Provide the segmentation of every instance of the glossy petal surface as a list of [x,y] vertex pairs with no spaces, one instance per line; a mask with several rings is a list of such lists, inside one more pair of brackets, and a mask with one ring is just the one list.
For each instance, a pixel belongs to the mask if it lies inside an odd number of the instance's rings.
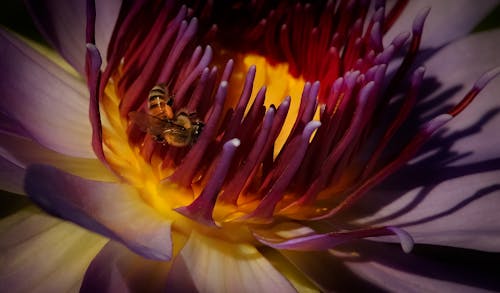
[[1,261],[0,272],[0,292],[11,292],[15,288],[15,292],[66,292],[78,290],[85,271],[90,262],[105,243],[106,239],[72,224],[56,219],[41,212],[33,207],[22,210],[0,221],[0,257]]
[[170,267],[168,262],[155,261],[146,259],[132,252],[127,248],[119,243],[110,241],[96,256],[86,271],[80,292],[162,292],[165,287],[166,277]]
[[296,292],[290,284],[254,247],[248,244],[234,244],[225,241],[209,238],[194,232],[181,252],[180,255],[192,277],[197,289],[201,292],[267,292],[271,291],[282,292]]
[[[31,13],[39,29],[52,46],[83,76],[84,75],[85,53],[86,49],[85,45],[86,13],[86,0],[68,1],[63,1],[45,0],[43,1],[27,1]],[[105,61],[106,52],[113,28],[122,2],[117,0],[110,1],[96,1],[96,43],[103,55]]]
[[45,165],[32,165],[27,170],[25,185],[25,189],[29,197],[36,203],[48,212],[59,217],[76,223],[90,230],[119,241],[135,252],[147,258],[167,260],[171,257],[170,222],[161,217],[141,199],[136,190],[126,185],[86,180]]
[[410,31],[413,18],[419,12],[427,7],[431,7],[431,11],[427,19],[424,30],[424,35],[422,41],[422,47],[438,47],[447,43],[457,38],[464,36],[469,32],[500,3],[498,0],[488,0],[478,1],[473,4],[469,1],[465,0],[443,0],[439,1],[426,0],[422,1],[408,1],[407,6],[393,27],[385,37],[386,42],[392,40],[395,36],[404,31]]
[[[0,146],[0,156],[21,169],[25,169],[31,164],[46,164],[51,165],[75,175],[85,178],[102,181],[117,181],[117,177],[106,169],[102,163],[96,159],[78,158],[64,155],[48,149],[26,138],[10,135],[0,133],[0,141],[2,142]],[[20,176],[21,180],[25,176]]]
[[[362,203],[359,208],[368,217],[355,222],[382,225],[400,225],[413,235],[417,242],[446,245],[490,251],[498,251],[500,246],[500,218],[495,209],[500,203],[500,155],[498,129],[500,122],[500,100],[497,95],[500,90],[500,79],[497,78],[490,83],[464,112],[460,114],[445,126],[446,131],[437,134],[422,151],[420,156],[413,160],[411,164],[393,176]],[[423,110],[431,104],[438,108],[451,104],[452,97],[459,99],[473,85],[462,86],[462,80],[473,80],[494,64],[500,64],[497,41],[500,37],[500,31],[496,30],[472,36],[450,45],[428,61],[429,77],[438,77],[440,86],[432,97],[423,101],[420,106]],[[430,79],[430,83],[436,85],[436,80]]]
[[13,193],[20,194],[24,194],[23,185],[23,179],[25,174],[24,169],[16,165],[2,157],[0,157],[0,189]]
[[0,110],[26,130],[33,139],[46,147],[61,153],[77,157],[96,158],[90,145],[91,134],[90,123],[88,117],[88,93],[83,83],[75,78],[21,41],[14,36],[2,30],[0,34],[0,48],[2,55],[0,62],[0,68],[2,75],[0,82],[0,92],[2,96],[0,103]]

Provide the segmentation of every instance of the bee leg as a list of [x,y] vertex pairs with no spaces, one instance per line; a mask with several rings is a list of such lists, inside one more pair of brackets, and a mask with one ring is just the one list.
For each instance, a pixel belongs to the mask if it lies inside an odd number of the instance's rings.
[[152,136],[154,141],[158,142],[159,143],[164,143],[165,141],[162,135],[156,135]]
[[190,129],[192,126],[192,122],[188,115],[184,112],[181,112],[177,114],[174,121],[172,122],[175,123],[177,125],[181,126],[186,129]]
[[171,96],[167,99],[166,104],[171,107],[172,107],[174,102],[173,96]]
[[193,121],[192,132],[192,139],[191,144],[194,144],[198,139],[201,134],[203,128],[205,124],[202,122],[198,120],[194,122]]

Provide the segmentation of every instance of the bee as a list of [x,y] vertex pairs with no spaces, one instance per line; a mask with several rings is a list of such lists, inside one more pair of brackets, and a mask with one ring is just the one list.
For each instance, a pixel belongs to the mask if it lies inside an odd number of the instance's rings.
[[148,98],[148,111],[149,115],[156,117],[162,120],[170,119],[174,119],[174,113],[172,108],[173,102],[173,97],[168,91],[167,87],[163,84],[158,84],[160,85],[156,85],[150,90]]
[[152,135],[154,140],[160,143],[167,144],[176,147],[183,147],[194,144],[200,135],[205,124],[198,119],[196,113],[189,113],[184,109],[175,112],[172,107],[173,103],[173,95],[170,94],[167,88],[164,84],[160,84],[153,87],[149,93],[148,102],[148,113],[134,111],[129,113],[129,118],[143,131]]

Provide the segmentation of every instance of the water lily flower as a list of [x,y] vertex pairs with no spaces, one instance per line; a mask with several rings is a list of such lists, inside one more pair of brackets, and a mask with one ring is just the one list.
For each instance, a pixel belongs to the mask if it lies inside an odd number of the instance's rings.
[[[28,7],[44,37],[71,66],[64,65],[59,57],[9,31],[1,29],[0,188],[12,193],[25,194],[35,205],[24,206],[0,221],[0,291],[155,292],[159,291],[202,292],[301,292],[359,290],[423,291],[499,290],[497,275],[479,262],[494,262],[500,249],[500,191],[499,80],[494,78],[500,73],[499,29],[467,35],[499,2],[482,0],[472,6],[468,1],[340,1],[187,1],[28,1]],[[470,271],[459,264],[477,265]]]

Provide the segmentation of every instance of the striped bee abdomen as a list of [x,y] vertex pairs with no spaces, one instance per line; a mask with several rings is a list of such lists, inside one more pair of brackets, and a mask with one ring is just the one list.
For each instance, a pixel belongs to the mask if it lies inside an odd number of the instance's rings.
[[174,113],[171,107],[171,98],[169,93],[167,89],[164,84],[160,84],[153,87],[149,93],[148,104],[148,110],[149,114],[153,116],[163,120],[170,119],[174,119]]

